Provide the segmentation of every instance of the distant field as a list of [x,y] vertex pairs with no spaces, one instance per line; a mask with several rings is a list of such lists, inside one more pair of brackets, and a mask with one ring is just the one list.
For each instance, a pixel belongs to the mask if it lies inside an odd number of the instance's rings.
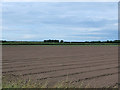
[[23,79],[27,82],[28,78],[33,82],[44,82],[48,81],[48,87],[52,87],[58,82],[67,80],[67,82],[71,82],[72,83],[77,87],[83,82],[82,87],[86,86],[99,88],[104,87],[112,87],[117,86],[118,80],[118,47],[116,46],[71,46],[49,46],[51,47],[45,46],[24,46],[26,45],[20,46],[3,45],[3,63],[2,61],[3,67],[3,76],[7,77],[7,82],[3,82],[3,85],[11,80],[11,81],[16,82],[16,81],[18,77]]

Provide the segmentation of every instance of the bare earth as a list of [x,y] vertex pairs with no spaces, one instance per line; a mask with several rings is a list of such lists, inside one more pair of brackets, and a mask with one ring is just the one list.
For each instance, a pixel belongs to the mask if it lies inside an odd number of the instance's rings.
[[118,81],[118,47],[116,46],[3,46],[3,75],[17,75],[22,77],[25,79],[29,78],[28,77],[34,81],[48,81],[50,82],[50,86],[54,85],[56,82],[65,80],[70,81],[73,83],[79,83],[83,82],[83,85],[88,85],[92,87],[96,87],[98,88],[110,86],[115,86]]

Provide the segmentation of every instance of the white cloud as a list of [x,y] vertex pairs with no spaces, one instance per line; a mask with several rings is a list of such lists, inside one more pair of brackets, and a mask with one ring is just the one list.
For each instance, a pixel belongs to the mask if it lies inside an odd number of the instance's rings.
[[68,28],[70,27],[66,28],[69,30],[78,31],[85,32],[83,31],[90,33],[88,32],[96,31],[100,31],[102,29],[100,28],[92,28],[86,27],[88,28],[77,27],[73,28],[75,27]]
[[36,37],[36,35],[30,34],[25,34],[25,36],[24,34],[22,38],[25,39],[32,39]]
[[115,23],[112,25],[117,26],[118,26],[118,23]]
[[118,31],[118,24],[117,23],[113,23],[111,24],[107,24],[101,29],[103,30],[110,31],[114,30]]
[[115,16],[117,17],[115,17],[111,18],[113,17],[103,16],[105,17],[99,16],[93,16],[95,17],[91,16],[93,17],[89,16],[87,17],[91,19],[94,21],[99,21],[104,20],[111,21],[118,20],[117,15]]

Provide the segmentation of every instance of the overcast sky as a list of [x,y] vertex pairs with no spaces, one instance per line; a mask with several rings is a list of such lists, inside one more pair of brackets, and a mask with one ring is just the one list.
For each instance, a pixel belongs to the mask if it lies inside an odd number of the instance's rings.
[[118,3],[112,2],[111,3],[105,2],[102,3],[98,2],[84,2],[86,3],[80,2],[74,2],[76,3],[70,2],[44,2],[46,3],[40,2],[17,2],[19,3],[11,2],[5,2],[7,3],[3,3],[3,15],[2,19],[3,23],[3,39],[6,40],[25,40],[38,41],[38,40],[42,41],[45,39],[56,39],[68,41],[84,41],[103,40],[113,40],[118,39]]

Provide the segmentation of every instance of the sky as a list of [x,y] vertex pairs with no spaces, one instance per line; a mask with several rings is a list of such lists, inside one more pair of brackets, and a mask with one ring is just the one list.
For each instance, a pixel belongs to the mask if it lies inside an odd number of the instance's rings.
[[2,6],[2,39],[5,40],[27,41],[42,41],[46,39],[55,39],[67,41],[97,41],[102,40],[100,41],[109,40],[114,40],[118,39],[118,3],[116,2],[4,2]]

